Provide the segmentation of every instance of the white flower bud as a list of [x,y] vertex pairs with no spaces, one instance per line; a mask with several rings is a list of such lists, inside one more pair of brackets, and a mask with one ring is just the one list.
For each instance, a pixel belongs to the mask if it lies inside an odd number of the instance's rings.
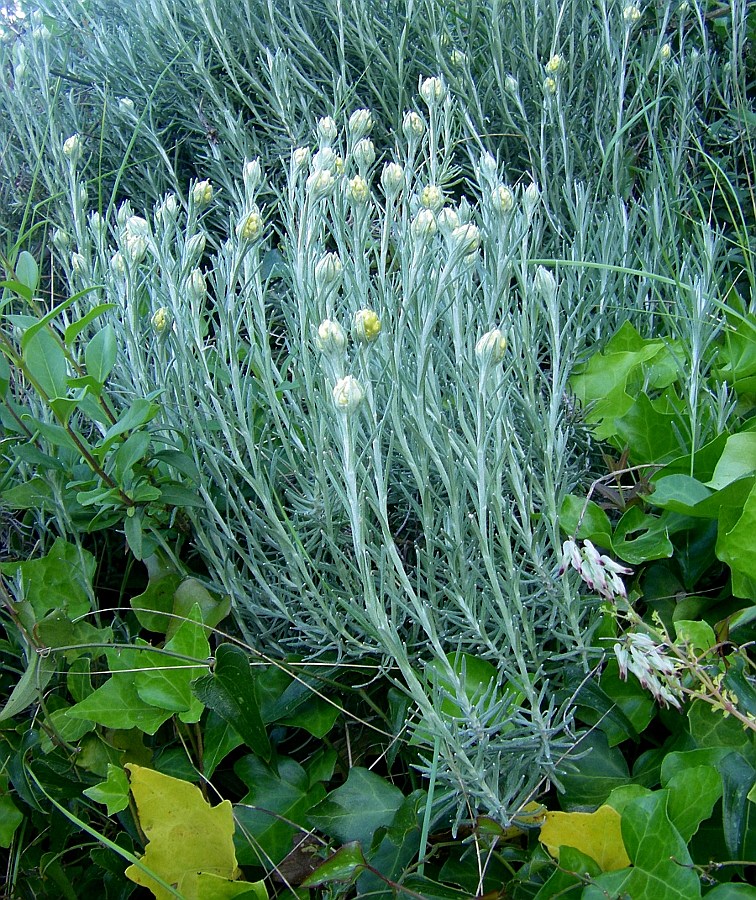
[[126,273],[127,269],[126,261],[121,251],[117,251],[111,256],[110,265],[111,271],[116,275],[122,275]]
[[381,182],[386,196],[394,198],[404,186],[404,170],[400,165],[394,162],[389,162],[384,167],[381,176]]
[[315,343],[318,350],[323,353],[338,356],[345,350],[347,339],[343,328],[337,321],[329,319],[324,319],[320,324],[318,328]]
[[323,292],[332,290],[336,288],[340,282],[343,269],[339,255],[333,252],[328,252],[316,264],[314,273],[316,286],[319,292]]
[[626,5],[623,10],[623,19],[625,23],[631,25],[638,22],[642,16],[641,10],[637,6],[631,5]]
[[364,397],[364,390],[358,381],[352,376],[347,376],[337,381],[332,393],[334,404],[339,411],[347,414],[353,412],[362,401]]
[[209,180],[203,180],[193,185],[191,193],[192,199],[195,205],[200,208],[210,203],[213,197],[213,186]]
[[147,240],[141,235],[127,232],[123,244],[123,252],[133,264],[137,264],[141,262],[146,253],[147,247]]
[[437,223],[440,230],[444,235],[451,235],[454,230],[460,226],[460,219],[456,210],[451,207],[444,207],[438,214],[437,219]]
[[548,302],[552,302],[556,296],[557,286],[554,275],[548,270],[542,266],[538,266],[535,273],[534,280],[534,285],[539,294]]
[[512,191],[507,185],[499,184],[493,190],[491,194],[491,204],[495,212],[502,214],[510,212],[514,206],[514,196]]
[[66,139],[63,144],[63,154],[69,159],[74,166],[80,157],[81,153],[81,142],[79,134],[77,132]]
[[347,195],[350,200],[357,204],[363,204],[367,201],[369,194],[368,184],[362,176],[358,175],[347,182]]
[[186,242],[185,251],[185,255],[186,263],[190,265],[200,259],[206,247],[206,238],[205,234],[200,232],[194,235]]
[[126,221],[124,227],[125,232],[130,235],[139,236],[145,238],[149,236],[149,227],[147,221],[143,217],[132,215]]
[[360,171],[364,171],[372,165],[375,159],[375,149],[372,141],[368,138],[363,138],[356,143],[353,149],[353,157]]
[[104,219],[99,212],[93,211],[88,218],[88,225],[91,233],[97,240],[101,237],[105,230],[106,225]]
[[402,127],[405,137],[410,141],[418,139],[423,136],[425,129],[425,123],[422,117],[417,112],[409,111],[404,115]]
[[362,343],[371,343],[377,339],[381,331],[382,326],[380,318],[373,310],[364,308],[357,311],[354,316],[353,333],[356,340]]
[[555,75],[563,69],[564,65],[564,61],[561,55],[557,54],[553,54],[544,67],[548,75]]
[[296,147],[292,153],[292,166],[295,173],[298,173],[307,166],[310,158],[310,150],[306,147]]
[[501,330],[497,328],[485,333],[477,342],[475,346],[475,353],[479,363],[482,367],[498,363],[503,359],[507,345],[507,341]]
[[118,107],[121,112],[127,115],[133,114],[134,108],[134,103],[132,99],[127,97],[123,97],[118,100]]
[[519,87],[517,79],[511,74],[507,74],[504,82],[506,91],[514,95],[518,93]]
[[306,184],[306,189],[308,193],[314,201],[324,198],[330,195],[334,191],[335,181],[333,175],[330,170],[326,169],[316,170],[308,177]]
[[246,192],[250,194],[254,192],[256,188],[260,185],[263,175],[261,164],[259,158],[251,160],[245,160],[242,171],[244,184]]
[[167,307],[159,307],[153,314],[151,318],[151,324],[156,334],[163,335],[169,328],[172,322],[172,315],[170,311]]
[[337,156],[331,147],[326,146],[315,153],[312,159],[312,171],[328,170],[329,171],[333,170],[336,164]]
[[156,219],[161,222],[168,220],[175,220],[178,209],[178,202],[176,197],[173,193],[168,193],[156,210]]
[[433,236],[437,230],[437,223],[433,212],[429,209],[423,207],[416,215],[411,224],[411,230],[413,237],[419,240],[424,240]]
[[420,194],[420,202],[425,208],[430,209],[436,212],[442,208],[444,200],[443,193],[437,185],[430,184],[423,189]]
[[669,43],[665,43],[660,50],[660,57],[662,62],[666,62],[670,59],[672,51],[671,50],[671,46]]
[[74,252],[71,257],[71,267],[73,271],[78,274],[81,274],[85,272],[87,267],[85,258],[80,252]]
[[60,228],[56,228],[53,233],[52,240],[54,246],[61,252],[66,250],[70,247],[71,241],[70,235],[64,230]]
[[188,291],[195,299],[200,300],[206,296],[207,292],[207,288],[204,275],[199,268],[194,268],[188,276],[186,286]]
[[531,216],[540,199],[540,192],[536,183],[532,182],[526,189],[523,195],[523,205],[528,216]]
[[242,218],[237,227],[237,234],[242,240],[252,242],[257,240],[262,234],[264,225],[263,220],[258,208],[255,206],[247,215]]
[[437,77],[430,77],[420,81],[419,93],[428,106],[431,107],[439,103],[444,99],[445,93],[445,87],[441,78]]
[[76,196],[78,207],[83,210],[86,207],[88,198],[87,189],[84,184],[78,184]]
[[480,246],[480,232],[477,226],[471,223],[467,223],[459,226],[452,231],[450,238],[450,242],[454,248],[458,250],[467,257],[476,253]]
[[495,182],[498,178],[498,166],[496,160],[491,153],[486,152],[480,157],[478,168],[480,177],[485,180],[491,182]]
[[320,119],[317,124],[317,132],[321,146],[328,146],[336,140],[338,135],[337,125],[332,117],[327,116]]
[[370,133],[373,124],[371,112],[367,109],[358,109],[353,112],[349,118],[348,127],[349,133],[352,139],[356,141]]

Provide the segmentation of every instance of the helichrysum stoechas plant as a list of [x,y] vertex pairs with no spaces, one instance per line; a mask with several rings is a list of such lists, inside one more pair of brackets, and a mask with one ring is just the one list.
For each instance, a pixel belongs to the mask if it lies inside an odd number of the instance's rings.
[[[414,736],[426,760],[436,753],[438,783],[470,804],[507,817],[555,767],[568,738],[569,710],[556,701],[567,663],[590,670],[590,609],[571,582],[555,579],[559,541],[557,511],[585,469],[585,444],[566,390],[569,372],[624,317],[663,325],[665,305],[691,302],[680,281],[713,292],[722,250],[689,215],[682,223],[675,209],[697,106],[716,74],[699,16],[682,17],[670,3],[626,21],[623,4],[568,3],[560,15],[551,4],[489,4],[465,34],[456,3],[416,3],[399,40],[387,41],[385,4],[362,0],[345,10],[328,0],[329,16],[303,3],[302,32],[292,39],[261,2],[251,35],[241,6],[225,1],[123,5],[119,14],[141,28],[145,51],[136,58],[129,28],[105,28],[107,4],[76,7],[99,37],[91,52],[75,43],[83,34],[69,4],[48,0],[58,31],[30,34],[10,61],[18,87],[3,126],[15,135],[1,161],[9,173],[43,157],[35,195],[56,218],[55,265],[72,290],[95,289],[85,302],[113,301],[111,321],[123,350],[111,377],[124,396],[160,394],[166,450],[186,449],[197,469],[198,506],[190,509],[196,544],[214,581],[233,596],[239,620],[252,643],[313,655],[380,658],[412,699]],[[464,675],[471,656],[491,662],[492,682],[471,689]],[[47,121],[28,114],[28,97],[53,97]],[[66,58],[83,93],[64,91],[59,63]],[[132,205],[110,203],[114,184],[120,194],[137,191]],[[451,694],[458,715],[439,714],[443,693]],[[416,60],[435,60],[418,84]],[[194,52],[197,35],[208,54]]]

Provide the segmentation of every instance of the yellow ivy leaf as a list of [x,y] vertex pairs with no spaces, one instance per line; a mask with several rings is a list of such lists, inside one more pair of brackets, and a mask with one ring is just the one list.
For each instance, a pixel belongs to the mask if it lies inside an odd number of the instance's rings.
[[567,846],[577,849],[596,861],[604,872],[626,868],[631,862],[626,852],[621,834],[621,815],[610,806],[602,806],[593,813],[575,812],[546,812],[540,834],[540,839],[552,857],[558,859],[560,847]]
[[[124,767],[130,772],[130,787],[137,807],[140,826],[148,840],[145,852],[141,860],[145,866],[169,884],[177,887],[186,900],[205,900],[206,896],[215,900],[225,900],[244,892],[237,889],[244,883],[235,881],[241,875],[236,863],[233,841],[234,826],[231,803],[226,799],[213,808],[209,805],[197,787],[189,783],[134,764],[128,764]],[[157,900],[171,900],[173,895],[135,865],[131,865],[125,873],[130,880],[151,890]],[[247,884],[245,890],[254,890],[260,900],[268,898],[263,883]]]

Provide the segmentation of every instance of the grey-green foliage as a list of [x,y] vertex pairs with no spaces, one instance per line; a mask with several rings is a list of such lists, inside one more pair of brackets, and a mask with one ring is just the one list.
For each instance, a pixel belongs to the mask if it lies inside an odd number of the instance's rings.
[[[642,22],[625,21],[622,4],[566,3],[308,3],[64,4],[47,0],[48,26],[37,18],[24,45],[32,95],[56,84],[45,118],[29,116],[10,98],[21,150],[3,160],[39,161],[37,179],[53,202],[58,290],[96,287],[85,302],[115,301],[113,323],[122,349],[110,385],[125,398],[163,389],[161,425],[167,446],[186,448],[198,465],[203,509],[189,509],[195,544],[215,583],[232,596],[239,624],[257,647],[352,660],[378,659],[411,696],[424,767],[463,812],[481,808],[506,818],[557,768],[571,736],[568,671],[590,671],[592,608],[569,580],[557,579],[560,501],[588,474],[586,439],[566,388],[570,371],[627,317],[645,331],[698,329],[698,348],[707,338],[722,259],[722,245],[704,224],[680,216],[694,211],[683,177],[690,135],[713,78],[726,95],[724,70],[706,46],[702,16],[695,4],[679,15],[669,3],[644,10]],[[492,662],[498,678],[471,696],[465,685],[463,652]],[[378,159],[345,124],[346,114],[362,105],[371,108]],[[372,343],[347,336],[360,309],[375,311],[383,327]],[[417,75],[446,75],[438,100],[433,82],[416,96]],[[64,138],[80,131],[82,156],[64,152]],[[113,180],[132,202],[110,206]],[[391,159],[403,168],[394,187],[384,168]],[[691,369],[690,404],[698,403],[699,372]],[[312,128],[322,112],[333,112],[337,124],[321,123],[316,139]],[[460,714],[441,711],[446,690]]]

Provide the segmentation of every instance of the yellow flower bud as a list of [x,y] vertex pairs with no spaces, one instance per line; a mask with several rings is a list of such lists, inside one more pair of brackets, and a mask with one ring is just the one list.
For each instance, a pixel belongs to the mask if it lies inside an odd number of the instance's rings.
[[315,277],[316,286],[319,292],[325,291],[334,288],[340,281],[342,274],[342,263],[337,253],[329,252],[324,255],[316,264],[314,273]]
[[623,18],[626,24],[633,24],[639,21],[642,16],[641,10],[637,6],[629,5],[623,9]]
[[381,176],[381,182],[387,197],[392,197],[396,196],[404,185],[404,170],[399,164],[392,162],[384,166]]
[[363,343],[370,343],[376,340],[380,333],[382,328],[381,321],[377,314],[372,309],[360,309],[354,315],[353,334],[356,340]]
[[192,198],[196,206],[199,207],[205,206],[211,202],[213,195],[213,187],[209,180],[204,180],[194,184],[192,191]]
[[419,114],[413,111],[410,111],[405,114],[403,121],[403,130],[405,137],[409,140],[417,139],[423,136],[425,128],[425,122]]
[[258,209],[256,207],[242,219],[237,229],[239,237],[243,240],[252,242],[257,240],[261,236],[263,229],[263,219]]
[[564,63],[562,56],[558,54],[553,54],[544,67],[548,75],[554,75],[562,70]]
[[332,117],[327,116],[320,119],[317,124],[317,133],[322,146],[327,146],[334,142],[338,135],[337,125]]
[[351,179],[347,185],[347,194],[350,200],[361,205],[367,201],[369,194],[369,190],[367,182],[362,176],[358,175]]
[[334,178],[330,170],[326,169],[320,169],[313,172],[308,178],[306,184],[306,188],[313,200],[321,199],[330,195],[333,191],[335,184]]
[[74,164],[78,161],[81,151],[81,142],[79,134],[77,132],[66,139],[63,144],[63,154]]
[[151,318],[151,324],[155,332],[159,335],[164,334],[170,326],[172,321],[172,315],[168,308],[164,307],[159,307],[154,313]]
[[373,143],[369,138],[361,138],[353,148],[353,157],[359,168],[362,171],[370,167],[375,159],[375,151]]
[[471,223],[467,223],[459,226],[452,231],[450,238],[451,244],[462,252],[467,258],[475,254],[479,248],[480,244],[480,232],[477,226]]
[[422,189],[420,196],[420,201],[422,206],[435,212],[441,209],[444,200],[442,190],[436,185],[431,184]]
[[551,77],[547,77],[543,83],[543,89],[545,94],[551,95],[555,94],[557,90],[557,83],[555,79]]
[[507,185],[499,184],[493,190],[491,196],[491,203],[494,210],[499,213],[506,213],[511,211],[514,206],[514,196],[512,191]]

